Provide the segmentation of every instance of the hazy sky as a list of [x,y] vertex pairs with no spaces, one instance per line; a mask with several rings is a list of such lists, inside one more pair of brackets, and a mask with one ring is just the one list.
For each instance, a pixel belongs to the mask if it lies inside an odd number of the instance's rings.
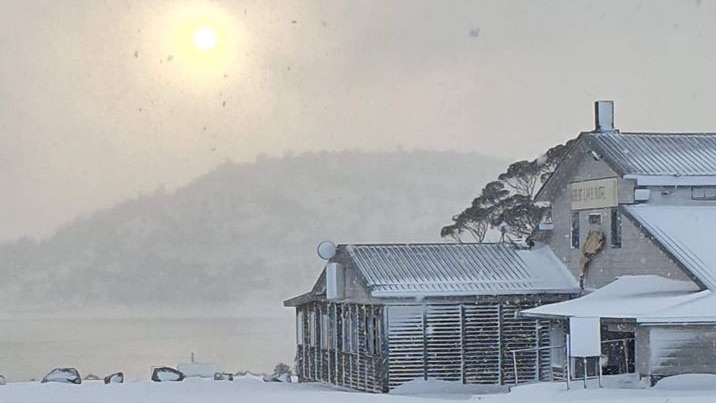
[[[0,240],[26,235],[45,236],[64,221],[165,184],[169,189],[183,184],[226,160],[251,161],[260,153],[280,155],[288,151],[357,148],[375,150],[409,149],[474,150],[511,159],[533,157],[544,149],[592,127],[592,102],[596,99],[615,99],[617,127],[623,130],[682,131],[716,131],[716,1],[442,1],[227,1],[221,2],[90,0],[0,0],[0,186]],[[220,47],[203,54],[192,47],[191,34],[198,25],[211,25],[217,32]]]

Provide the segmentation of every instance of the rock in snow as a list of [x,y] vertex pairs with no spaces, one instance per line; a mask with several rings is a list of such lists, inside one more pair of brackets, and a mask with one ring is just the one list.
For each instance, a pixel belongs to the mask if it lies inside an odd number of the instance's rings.
[[117,372],[107,376],[103,379],[105,384],[116,383],[124,383],[124,373],[122,372]]
[[173,368],[167,367],[158,367],[153,369],[151,380],[155,382],[176,382],[184,380],[185,376],[183,373]]
[[42,378],[41,383],[53,382],[64,383],[81,384],[82,380],[78,370],[74,368],[55,368]]

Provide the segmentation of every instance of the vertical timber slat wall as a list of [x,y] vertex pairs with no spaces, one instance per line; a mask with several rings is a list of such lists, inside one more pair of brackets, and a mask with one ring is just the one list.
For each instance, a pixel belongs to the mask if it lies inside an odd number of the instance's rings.
[[515,365],[512,354],[512,350],[524,350],[517,353],[517,376],[520,383],[551,379],[550,355],[547,349],[538,352],[537,348],[549,345],[549,329],[545,322],[515,316],[517,311],[537,305],[530,302],[496,301],[467,304],[399,305],[387,306],[388,334],[388,357],[389,385],[391,389],[411,380],[429,378],[475,384],[510,384],[515,382]]
[[538,359],[539,367],[539,381],[550,381],[554,380],[554,375],[552,371],[552,365],[551,360],[552,354],[549,348],[551,346],[550,333],[550,322],[543,320],[537,320],[538,346],[542,348],[539,353]]
[[520,383],[551,380],[553,376],[549,349],[539,351],[535,348],[549,345],[549,324],[545,322],[516,316],[517,311],[538,305],[534,302],[496,299],[469,304],[362,305],[346,303],[308,303],[297,308],[297,319],[301,321],[296,359],[296,370],[300,381],[317,381],[369,392],[385,392],[411,380],[429,378],[475,384],[511,384],[515,382],[515,372],[512,351],[521,350],[517,355],[517,375]]
[[474,305],[465,305],[465,328],[464,332],[465,336],[464,344],[465,354],[465,383],[478,384],[500,384],[500,338],[499,305],[482,303]]
[[300,382],[311,381],[322,382],[370,392],[383,392],[388,390],[384,376],[386,372],[383,351],[381,347],[383,330],[382,326],[383,310],[381,306],[331,303],[308,303],[297,308],[297,317],[302,319],[302,323],[297,325],[303,328],[302,336],[298,343],[295,368]]
[[[538,375],[535,365],[537,355],[536,351],[530,349],[537,347],[537,336],[535,332],[535,320],[515,318],[517,311],[524,308],[515,304],[503,304],[502,311],[502,330],[501,334],[503,339],[502,352],[502,382],[506,384],[512,384],[516,382],[515,375],[520,382],[538,379]],[[515,366],[513,360],[513,355],[509,352],[515,350],[529,350],[527,351],[522,351],[516,354],[517,362],[517,374],[515,374]]]
[[418,305],[410,306],[391,306],[387,307],[388,317],[388,368],[389,388],[393,388],[411,380],[425,378],[424,354],[423,307]]
[[427,377],[449,381],[462,381],[462,376],[461,364],[462,340],[461,317],[461,305],[428,305],[425,310],[426,336],[426,371]]
[[515,356],[517,363],[517,379],[520,383],[547,380],[552,378],[549,349],[538,350],[539,347],[549,347],[549,322],[519,317],[515,314],[519,311],[537,306],[535,302],[530,301],[513,303],[507,303],[502,306],[502,329],[501,336],[503,340],[502,347],[502,382],[506,384],[515,383],[515,365],[511,351],[518,351]]

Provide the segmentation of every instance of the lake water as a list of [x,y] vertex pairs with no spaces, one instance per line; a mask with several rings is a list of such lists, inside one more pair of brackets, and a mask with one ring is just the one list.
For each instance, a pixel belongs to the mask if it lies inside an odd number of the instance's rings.
[[77,367],[83,377],[90,373],[103,377],[112,372],[123,371],[129,379],[148,379],[153,366],[175,366],[179,363],[188,362],[193,352],[197,362],[213,363],[229,372],[243,371],[270,372],[279,361],[293,366],[294,350],[294,325],[292,312],[281,316],[261,317],[214,318],[38,318],[0,319],[0,373],[12,381],[39,379],[53,367]]

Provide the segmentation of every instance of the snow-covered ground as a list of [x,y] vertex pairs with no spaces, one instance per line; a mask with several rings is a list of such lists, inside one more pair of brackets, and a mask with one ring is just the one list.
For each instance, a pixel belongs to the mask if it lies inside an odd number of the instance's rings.
[[[338,402],[359,403],[402,403],[415,402],[422,403],[468,401],[479,401],[487,403],[511,403],[516,402],[539,403],[584,402],[676,403],[697,402],[716,402],[716,376],[688,376],[677,379],[672,379],[654,388],[644,389],[599,389],[592,385],[587,390],[576,387],[567,391],[564,384],[538,384],[514,388],[513,392],[475,395],[463,388],[458,388],[452,393],[442,385],[429,385],[419,384],[406,388],[402,394],[376,395],[336,390],[325,386],[313,384],[293,384],[265,383],[256,378],[245,377],[232,382],[191,379],[183,382],[162,384],[145,381],[123,384],[105,385],[100,382],[86,382],[81,385],[25,383],[13,383],[0,387],[0,402],[35,403],[49,402],[56,403],[194,403],[264,402],[277,403],[287,402],[296,403],[334,403]],[[429,386],[436,386],[431,394]]]

